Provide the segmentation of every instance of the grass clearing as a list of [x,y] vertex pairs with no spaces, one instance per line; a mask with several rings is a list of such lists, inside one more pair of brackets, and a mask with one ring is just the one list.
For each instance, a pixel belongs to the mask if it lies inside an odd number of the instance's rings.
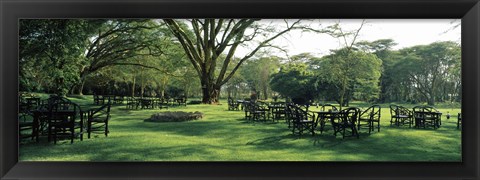
[[[19,161],[443,161],[461,161],[461,131],[456,129],[457,113],[461,108],[444,107],[439,110],[445,114],[448,110],[452,116],[448,121],[443,115],[442,120],[442,125],[438,130],[390,126],[390,115],[388,104],[382,104],[381,131],[370,134],[364,128],[360,133],[360,139],[335,137],[330,129],[322,134],[297,136],[292,135],[285,122],[281,121],[277,123],[254,123],[244,120],[244,111],[227,111],[227,104],[225,99],[222,105],[192,105],[171,107],[167,110],[126,110],[124,105],[112,105],[109,136],[97,135],[88,140],[85,135],[83,141],[76,139],[72,145],[69,140],[59,141],[57,145],[47,142],[46,138],[41,138],[39,143],[29,142],[22,142],[19,151]],[[199,111],[204,113],[204,118],[196,121],[178,122],[143,122],[153,114],[162,111],[185,111],[190,112]],[[91,96],[69,98],[85,107],[91,107],[93,101]],[[351,106],[366,107],[366,104],[352,103]]]

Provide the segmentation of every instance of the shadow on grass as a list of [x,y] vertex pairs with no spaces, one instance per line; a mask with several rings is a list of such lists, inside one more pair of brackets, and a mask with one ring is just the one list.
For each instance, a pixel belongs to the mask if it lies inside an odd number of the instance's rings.
[[390,127],[386,121],[382,122],[381,132],[360,133],[360,139],[349,137],[342,139],[339,133],[336,138],[330,129],[314,136],[307,133],[301,136],[292,135],[284,120],[275,123],[263,122],[254,123],[243,118],[243,112],[237,112],[225,111],[224,107],[194,105],[172,109],[167,111],[200,111],[205,113],[206,118],[200,120],[185,122],[168,122],[164,123],[142,122],[156,112],[166,111],[157,109],[153,110],[123,110],[121,106],[113,108],[109,137],[100,136],[82,141],[76,139],[73,145],[68,140],[60,141],[56,146],[42,138],[40,143],[27,143],[22,145],[20,149],[20,160],[81,160],[104,161],[190,161],[201,160],[205,161],[226,160],[294,160],[337,161],[400,161],[461,160],[459,143],[462,131],[456,130],[456,124],[451,121],[444,121],[442,127],[436,130],[430,129],[417,129],[405,127]]

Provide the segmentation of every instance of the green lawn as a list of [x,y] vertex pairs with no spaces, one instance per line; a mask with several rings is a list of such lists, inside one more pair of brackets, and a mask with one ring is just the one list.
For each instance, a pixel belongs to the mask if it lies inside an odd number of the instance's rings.
[[[19,160],[24,161],[461,161],[461,131],[456,129],[457,113],[460,109],[447,107],[439,110],[445,114],[448,110],[452,116],[449,121],[442,117],[442,127],[436,130],[430,129],[425,130],[405,127],[390,127],[390,115],[387,103],[382,106],[381,132],[375,132],[370,135],[363,129],[360,135],[360,139],[335,137],[330,130],[314,136],[307,134],[300,136],[293,136],[284,121],[277,123],[252,123],[244,120],[243,111],[227,111],[226,101],[222,101],[224,105],[192,105],[169,108],[168,111],[199,111],[205,114],[204,118],[198,121],[162,123],[144,122],[151,114],[165,110],[126,110],[124,105],[112,107],[112,117],[110,123],[110,133],[108,137],[101,135],[80,141],[76,139],[72,145],[69,140],[64,140],[55,145],[42,138],[39,143],[29,142],[21,142]],[[70,99],[81,104],[87,105],[92,103],[91,96],[72,98]],[[351,106],[366,106],[366,104],[351,103]]]

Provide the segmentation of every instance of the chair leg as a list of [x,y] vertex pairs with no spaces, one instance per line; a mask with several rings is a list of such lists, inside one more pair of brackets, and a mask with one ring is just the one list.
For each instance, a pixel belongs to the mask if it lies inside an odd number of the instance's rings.
[[74,127],[72,127],[70,128],[71,134],[71,144],[73,144],[75,134],[74,131]]
[[315,129],[315,126],[313,122],[311,125],[311,128],[310,128],[312,136],[316,135],[315,134],[315,130],[314,132]]
[[88,135],[87,134],[89,140],[91,136],[91,122],[89,122],[91,121],[87,122],[87,133]]
[[377,125],[377,131],[380,132],[380,122],[378,120]]
[[[359,137],[359,134],[356,128],[355,127],[354,125],[352,128],[352,135],[356,135],[358,140]],[[354,133],[353,134],[353,132],[354,132]]]
[[373,121],[369,121],[369,134],[373,131],[375,130],[374,122]]
[[109,130],[108,127],[108,122],[105,122],[105,136],[108,137]]

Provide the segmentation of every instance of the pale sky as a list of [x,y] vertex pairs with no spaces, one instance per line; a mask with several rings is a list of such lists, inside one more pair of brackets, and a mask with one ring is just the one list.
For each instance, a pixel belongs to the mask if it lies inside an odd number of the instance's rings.
[[[392,49],[398,49],[418,45],[424,45],[439,41],[454,41],[460,43],[461,37],[461,27],[452,30],[453,25],[460,23],[460,20],[450,19],[366,19],[366,23],[361,30],[357,38],[356,42],[364,40],[369,41],[374,41],[380,39],[392,39],[398,44]],[[309,52],[317,56],[322,56],[329,53],[333,49],[338,49],[344,46],[344,41],[325,34],[321,34],[310,32],[292,31],[287,34],[274,40],[272,44],[283,47],[288,50],[288,55],[290,56],[306,52]],[[346,31],[358,29],[361,25],[362,19],[348,19],[346,20],[331,19],[327,20],[312,20],[311,27],[317,27],[320,29],[336,22],[340,22],[340,27]],[[273,24],[278,24],[279,29],[286,23],[282,20],[262,20],[262,23],[269,23],[273,21]],[[250,47],[238,48],[235,56],[240,57],[248,52]],[[276,50],[272,50],[275,55],[280,56],[286,56],[282,53],[277,55]]]

